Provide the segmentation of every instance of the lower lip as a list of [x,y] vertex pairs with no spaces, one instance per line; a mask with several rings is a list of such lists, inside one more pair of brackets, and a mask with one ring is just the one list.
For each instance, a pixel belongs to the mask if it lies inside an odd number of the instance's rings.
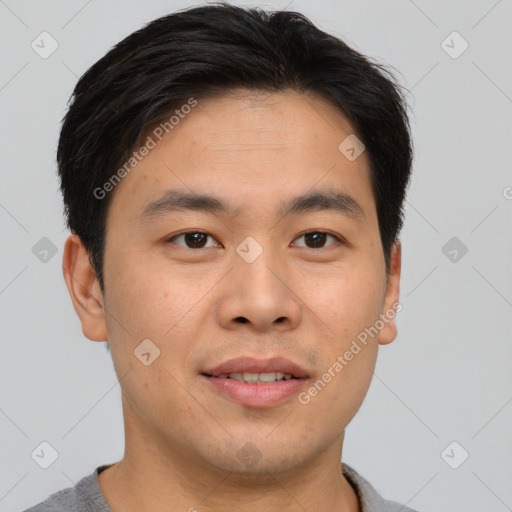
[[298,393],[304,386],[308,379],[293,379],[261,384],[238,381],[234,379],[219,378],[202,375],[215,390],[232,400],[245,406],[261,408],[275,406],[282,403]]

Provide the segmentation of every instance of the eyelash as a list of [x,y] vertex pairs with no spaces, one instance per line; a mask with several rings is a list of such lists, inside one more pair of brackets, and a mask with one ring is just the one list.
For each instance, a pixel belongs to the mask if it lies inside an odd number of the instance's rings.
[[[336,243],[323,247],[318,248],[314,248],[302,246],[299,246],[308,249],[316,250],[317,251],[321,249],[326,249],[331,246],[336,245],[343,244],[344,242],[340,237],[329,232],[316,230],[308,231],[303,233],[294,239],[295,240],[309,234],[321,234],[325,235],[330,236],[336,240]],[[202,234],[206,235],[215,240],[213,236],[206,232],[195,230],[193,231],[188,231],[179,233],[174,235],[166,240],[167,243],[174,243],[174,240],[181,236],[188,234]],[[185,249],[196,250],[204,248],[195,248],[180,246]]]

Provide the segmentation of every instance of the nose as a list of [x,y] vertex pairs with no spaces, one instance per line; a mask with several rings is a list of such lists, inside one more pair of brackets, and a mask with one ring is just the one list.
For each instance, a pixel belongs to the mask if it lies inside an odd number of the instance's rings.
[[294,291],[294,280],[290,270],[286,265],[284,261],[280,262],[269,248],[265,248],[255,259],[245,258],[242,247],[240,254],[236,254],[234,258],[234,267],[229,276],[227,284],[224,286],[223,295],[217,310],[218,321],[224,328],[231,329],[239,328],[239,324],[247,324],[248,328],[256,332],[265,332],[273,329],[283,331],[296,328],[300,323],[303,311],[300,299]]

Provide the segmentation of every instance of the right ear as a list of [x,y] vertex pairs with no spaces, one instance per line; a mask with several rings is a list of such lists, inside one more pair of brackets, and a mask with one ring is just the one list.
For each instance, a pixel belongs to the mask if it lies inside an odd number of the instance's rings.
[[65,243],[62,268],[65,281],[75,310],[80,319],[83,333],[87,338],[93,341],[107,341],[107,334],[103,298],[95,272],[89,260],[87,252],[79,236],[72,233],[67,239]]

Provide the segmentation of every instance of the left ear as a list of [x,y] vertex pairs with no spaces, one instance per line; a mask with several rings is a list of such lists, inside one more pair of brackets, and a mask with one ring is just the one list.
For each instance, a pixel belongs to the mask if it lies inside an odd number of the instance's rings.
[[397,311],[402,307],[398,305],[399,301],[400,274],[401,272],[401,245],[400,241],[396,241],[393,245],[391,251],[387,288],[383,308],[381,315],[384,325],[380,331],[378,337],[379,344],[384,345],[391,343],[397,337],[397,329],[395,319]]

